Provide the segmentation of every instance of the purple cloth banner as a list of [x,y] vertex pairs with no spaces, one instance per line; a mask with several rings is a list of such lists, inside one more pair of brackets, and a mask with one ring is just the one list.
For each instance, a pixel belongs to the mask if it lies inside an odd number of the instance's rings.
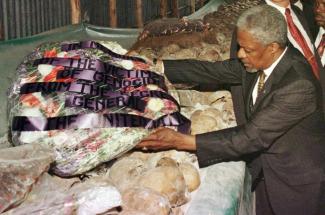
[[80,41],[82,42],[63,44],[61,46],[61,50],[63,51],[67,51],[79,49],[84,49],[89,48],[98,49],[106,53],[115,58],[123,59],[128,60],[139,61],[145,63],[147,62],[144,59],[137,57],[130,56],[118,54],[109,49],[101,44],[97,42],[93,41]]
[[56,66],[62,66],[68,68],[72,68],[82,70],[93,70],[98,72],[107,73],[113,76],[119,77],[128,76],[136,76],[136,77],[140,75],[143,76],[147,73],[148,77],[155,77],[159,76],[162,77],[162,76],[158,74],[148,70],[128,70],[121,68],[118,67],[106,62],[103,62],[100,60],[84,58],[77,59],[71,58],[63,58],[55,57],[53,58],[43,58],[34,60],[33,65],[33,66],[37,66],[40,64],[46,64]]
[[115,82],[113,85],[109,84],[103,84],[74,81],[76,82],[42,82],[26,83],[21,86],[20,90],[20,94],[25,94],[37,92],[51,93],[54,92],[72,92],[91,95],[92,96],[108,96],[114,92],[114,91],[119,92],[121,88],[130,87],[140,87],[138,79],[127,81],[126,79],[122,82]]
[[134,97],[125,95],[118,96],[120,97],[106,98],[91,97],[76,95],[67,95],[66,98],[65,103],[65,107],[76,107],[83,108],[98,112],[99,111],[115,107],[128,107],[137,110],[141,112],[144,112],[146,106],[146,102],[142,100],[138,97]]
[[95,79],[99,76],[111,76],[119,78],[155,78],[164,81],[164,77],[154,72],[142,70],[128,70],[124,69],[111,65],[112,68],[110,68],[106,71],[83,70],[81,70],[73,68],[66,67],[65,69],[58,72],[56,78],[77,78],[81,75],[86,75],[94,78]]
[[[37,92],[42,92],[47,94],[55,92],[62,92],[62,93],[66,92],[73,93],[106,99],[111,98],[115,98],[124,96],[133,97],[145,98],[146,97],[152,97],[164,99],[168,99],[178,106],[179,111],[180,107],[177,101],[170,95],[162,91],[135,91],[128,93],[124,93],[111,88],[111,86],[107,85],[99,85],[86,83],[76,82],[71,82],[67,83],[61,82],[36,82],[34,83],[27,83],[21,86],[20,90],[20,94],[27,94]],[[141,104],[141,102],[138,103]]]
[[107,108],[117,107],[121,107],[126,106],[137,110],[143,112],[146,106],[146,102],[140,99],[150,97],[171,100],[177,107],[180,112],[180,107],[177,101],[170,95],[164,92],[160,91],[137,91],[139,92],[134,92],[127,94],[120,93],[116,92],[113,92],[109,95],[104,97],[92,96],[94,97],[84,96],[79,94],[75,95],[66,95],[65,107],[79,107],[86,108],[91,110],[98,111],[103,110]]
[[163,116],[155,120],[150,119],[145,117],[135,115],[118,113],[106,114],[95,114],[97,113],[86,114],[72,115],[48,118],[38,117],[14,116],[12,123],[12,131],[44,131],[66,129],[78,129],[99,128],[122,127],[140,127],[148,129],[152,129],[164,126],[177,126],[179,132],[188,133],[190,130],[190,120],[189,120],[178,112],[174,112],[174,113]]

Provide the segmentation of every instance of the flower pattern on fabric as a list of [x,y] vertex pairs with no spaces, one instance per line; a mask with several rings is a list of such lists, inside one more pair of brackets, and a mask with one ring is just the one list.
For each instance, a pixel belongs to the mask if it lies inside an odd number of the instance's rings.
[[[146,63],[114,57],[100,50],[91,48],[77,49],[65,51],[61,49],[63,43],[58,42],[44,43],[31,52],[18,67],[17,72],[17,78],[12,87],[9,97],[9,101],[10,111],[9,115],[10,123],[15,116],[38,117],[49,118],[80,114],[88,114],[92,113],[105,114],[117,113],[134,115],[148,118],[154,120],[166,115],[179,111],[179,107],[176,100],[172,100],[162,97],[151,97],[147,96],[139,97],[144,106],[143,111],[135,109],[131,106],[111,106],[95,111],[88,107],[80,106],[67,106],[67,97],[72,97],[81,96],[87,98],[108,99],[100,96],[91,96],[86,93],[82,93],[67,91],[47,91],[42,88],[40,91],[25,94],[21,94],[21,89],[25,84],[42,83],[60,83],[64,82],[66,84],[81,83],[85,86],[93,84],[103,85],[102,82],[86,80],[69,77],[60,77],[57,75],[63,71],[70,71],[75,69],[64,66],[44,64],[34,65],[35,60],[43,58],[82,59],[98,60],[121,69],[128,70],[136,69],[139,70],[148,69],[149,67]],[[15,145],[34,143],[46,144],[52,147],[56,155],[56,160],[53,170],[56,174],[63,176],[69,176],[81,174],[95,167],[101,163],[108,161],[124,153],[131,149],[143,138],[151,132],[149,129],[138,127],[111,127],[107,128],[67,129],[43,131],[12,131],[13,136],[12,140]],[[132,97],[133,93],[157,91],[167,94],[169,92],[154,84],[142,84],[132,86],[122,87],[114,91]],[[110,42],[99,42],[104,46],[122,55],[128,52],[116,43]],[[132,81],[136,78],[125,78],[106,76],[111,79]]]

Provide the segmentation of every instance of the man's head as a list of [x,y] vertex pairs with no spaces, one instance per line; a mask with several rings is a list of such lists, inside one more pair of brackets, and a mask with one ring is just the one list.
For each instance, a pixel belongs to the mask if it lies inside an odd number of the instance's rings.
[[324,28],[325,28],[325,0],[315,0],[314,12],[315,14],[315,19],[318,25]]
[[269,67],[281,54],[287,44],[287,24],[282,14],[276,9],[267,5],[260,5],[246,10],[239,18],[237,22],[237,41],[240,47],[238,52],[238,56],[248,71],[253,72],[259,70],[263,70]]

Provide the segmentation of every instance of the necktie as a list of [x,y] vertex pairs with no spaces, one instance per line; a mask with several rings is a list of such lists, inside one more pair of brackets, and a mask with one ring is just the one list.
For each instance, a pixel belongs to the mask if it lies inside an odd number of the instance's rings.
[[259,73],[259,77],[257,92],[257,99],[261,93],[262,92],[265,81],[265,79],[266,75],[265,75],[264,71],[260,71]]
[[325,33],[324,35],[323,33],[322,38],[317,48],[317,52],[318,52],[320,57],[322,57],[324,52],[325,44]]
[[290,9],[288,8],[286,8],[285,13],[289,30],[291,35],[301,48],[305,57],[311,66],[312,68],[312,70],[317,79],[319,79],[319,72],[318,65],[316,59],[314,55],[308,46],[308,45],[305,39],[297,27],[294,23],[292,18]]

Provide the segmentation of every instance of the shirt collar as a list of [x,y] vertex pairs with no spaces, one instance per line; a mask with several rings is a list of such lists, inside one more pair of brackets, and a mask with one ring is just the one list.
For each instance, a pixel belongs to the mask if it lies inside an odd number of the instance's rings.
[[287,46],[285,49],[278,59],[274,62],[266,69],[265,68],[264,72],[266,76],[267,79],[269,76],[270,76],[274,69],[282,58],[283,58],[284,55],[287,50]]
[[277,9],[284,15],[285,15],[285,13],[286,8],[288,8],[291,10],[289,11],[292,11],[291,6],[290,4],[285,8],[274,3],[270,0],[265,0],[267,4]]
[[320,27],[319,30],[319,34],[323,35],[324,33],[325,35],[325,29],[322,27]]
[[314,43],[316,47],[318,47],[322,39],[323,34],[325,34],[325,29],[323,27],[319,27],[319,31],[316,38],[315,43]]
[[302,12],[303,10],[303,5],[301,1],[299,0],[295,2],[294,5],[298,7]]

